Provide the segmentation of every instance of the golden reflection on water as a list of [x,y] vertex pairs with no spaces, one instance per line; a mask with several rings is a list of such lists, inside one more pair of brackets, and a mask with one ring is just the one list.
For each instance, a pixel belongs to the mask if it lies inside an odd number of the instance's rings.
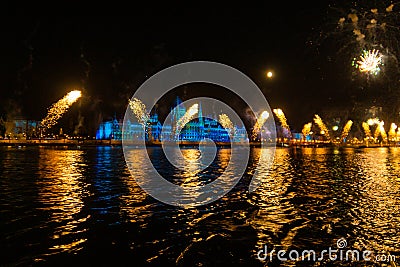
[[271,171],[267,166],[263,167],[262,157],[263,153],[262,149],[253,149],[253,158],[260,158],[259,175],[262,180],[260,187],[256,190],[256,194],[251,200],[252,204],[259,206],[257,214],[250,223],[257,229],[258,238],[258,242],[257,246],[261,247],[265,244],[281,245],[284,249],[288,248],[292,244],[292,240],[299,227],[292,228],[285,238],[278,243],[274,237],[278,236],[282,231],[286,224],[291,222],[296,215],[296,211],[290,201],[293,196],[293,192],[288,192],[288,187],[293,181],[291,166],[289,163],[290,157],[286,150],[278,149],[275,152],[274,164]]
[[49,212],[49,224],[56,224],[53,235],[53,239],[56,240],[63,236],[72,235],[76,237],[72,241],[62,244],[56,243],[51,249],[64,251],[65,250],[78,249],[77,246],[85,242],[86,238],[76,238],[78,232],[85,230],[78,230],[78,226],[89,218],[89,216],[80,218],[78,215],[84,206],[83,197],[87,193],[86,186],[83,180],[83,171],[87,166],[82,156],[84,152],[80,150],[41,149],[39,155],[39,167],[38,174],[39,178],[37,182],[38,188],[38,200],[42,205],[41,209],[45,211]]
[[152,214],[149,210],[151,210],[150,206],[154,203],[144,203],[147,197],[147,193],[143,189],[139,187],[135,180],[135,177],[144,177],[146,171],[144,161],[144,157],[148,155],[146,155],[146,151],[142,149],[135,150],[131,149],[133,150],[129,150],[125,156],[129,165],[137,171],[133,176],[129,172],[128,167],[126,167],[125,171],[127,174],[122,182],[125,184],[128,191],[128,193],[120,196],[121,204],[121,212],[126,215],[130,222],[140,223],[145,226]]
[[[315,245],[327,245],[341,237],[336,233],[345,231],[349,240],[356,249],[366,248],[376,251],[390,251],[399,246],[400,240],[400,213],[398,208],[400,204],[399,194],[400,190],[399,178],[400,172],[400,148],[380,148],[359,150],[349,149],[311,148],[302,149],[277,149],[272,170],[268,173],[266,168],[262,183],[249,202],[258,207],[257,215],[252,218],[251,223],[258,233],[258,240],[257,247],[261,247],[265,244],[275,245],[286,249],[297,245],[301,245],[304,240],[312,241]],[[319,237],[308,236],[307,232],[322,233]],[[259,157],[260,151],[254,150],[254,158]]]
[[[163,189],[155,188],[153,183],[147,183],[150,178],[149,175],[155,174],[153,167],[158,171],[160,176],[168,177],[169,181],[179,186],[184,189],[184,193],[179,193],[189,197],[192,201],[196,200],[204,194],[202,187],[204,185],[219,177],[226,169],[230,163],[231,153],[231,149],[217,149],[216,154],[216,158],[210,169],[205,170],[205,167],[200,160],[201,158],[201,152],[199,149],[191,148],[184,148],[180,150],[184,159],[186,160],[180,169],[169,166],[166,168],[165,163],[166,159],[159,154],[160,150],[150,148],[147,150],[133,149],[125,151],[125,157],[130,170],[132,171],[131,176],[136,179],[136,182],[133,180],[125,182],[135,185],[139,182],[144,188],[149,187],[149,190],[161,190]],[[151,165],[145,159],[147,156],[154,160]],[[231,184],[228,179],[225,184],[229,185]],[[125,201],[130,197],[124,196]],[[141,194],[141,192],[137,190],[136,194]],[[130,210],[130,213],[137,211]],[[143,197],[139,196],[139,200]]]
[[196,149],[182,149],[181,152],[186,161],[186,164],[184,164],[181,176],[183,179],[181,186],[185,186],[187,187],[200,185],[199,177],[198,175],[202,170],[200,160],[201,154],[200,150]]
[[[356,245],[360,247],[369,247],[378,250],[384,250],[389,251],[391,246],[399,245],[400,241],[399,231],[393,229],[398,229],[400,214],[399,208],[400,202],[398,195],[400,191],[400,186],[397,179],[400,171],[399,156],[399,148],[375,148],[377,149],[366,150],[355,163],[361,174],[357,183],[352,183],[353,188],[350,197],[353,202],[352,209],[350,215],[356,232],[359,236]],[[365,238],[371,236],[377,232],[381,232],[385,238],[380,239],[372,238]]]

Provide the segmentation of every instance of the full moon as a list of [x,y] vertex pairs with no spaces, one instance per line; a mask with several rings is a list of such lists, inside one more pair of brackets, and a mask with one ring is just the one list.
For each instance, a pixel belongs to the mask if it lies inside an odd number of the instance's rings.
[[270,78],[273,76],[273,73],[270,71],[267,72],[267,77]]

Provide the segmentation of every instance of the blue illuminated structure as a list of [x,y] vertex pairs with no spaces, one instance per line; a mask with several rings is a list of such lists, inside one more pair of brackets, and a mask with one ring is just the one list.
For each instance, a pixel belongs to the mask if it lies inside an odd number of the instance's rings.
[[[158,119],[158,113],[153,114],[145,127],[138,123],[127,121],[125,127],[125,131],[122,133],[122,121],[117,121],[114,117],[114,120],[101,123],[96,133],[96,139],[106,139],[121,140],[123,135],[125,140],[140,141],[138,140],[155,141],[179,141],[198,142],[206,138],[210,139],[216,142],[227,142],[231,141],[236,142],[242,142],[248,140],[247,132],[245,127],[236,127],[235,133],[232,140],[230,140],[230,136],[226,129],[222,127],[217,120],[210,117],[203,117],[201,104],[199,104],[198,118],[194,119],[187,123],[178,136],[176,137],[174,133],[174,129],[173,125],[186,113],[186,108],[182,105],[182,101],[177,97],[174,108],[171,108],[171,121],[162,126]],[[178,138],[180,140],[174,140]]]

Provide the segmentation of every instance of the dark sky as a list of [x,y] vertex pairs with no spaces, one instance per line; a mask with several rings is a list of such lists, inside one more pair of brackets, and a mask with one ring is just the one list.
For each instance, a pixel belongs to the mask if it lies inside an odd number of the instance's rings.
[[[190,2],[179,2],[161,6],[156,3],[146,6],[126,7],[111,3],[100,6],[82,6],[74,2],[57,7],[59,12],[49,12],[34,5],[14,8],[2,19],[1,65],[0,80],[0,113],[40,120],[45,116],[47,108],[73,88],[84,88],[84,96],[59,123],[69,125],[76,123],[79,111],[93,125],[114,115],[123,116],[127,100],[144,80],[163,68],[186,61],[203,60],[220,62],[238,69],[251,77],[263,91],[272,108],[280,107],[284,110],[290,124],[298,128],[312,119],[313,114],[328,106],[351,106],[348,90],[352,87],[351,76],[343,61],[335,60],[336,48],[323,40],[338,17],[329,17],[333,8],[327,1],[302,1],[294,4],[285,2],[262,5],[253,4],[249,5],[240,4],[218,5],[196,4],[189,6]],[[191,97],[198,88],[194,85],[185,88],[185,97]],[[266,79],[265,72],[270,69],[275,73],[274,79]]]

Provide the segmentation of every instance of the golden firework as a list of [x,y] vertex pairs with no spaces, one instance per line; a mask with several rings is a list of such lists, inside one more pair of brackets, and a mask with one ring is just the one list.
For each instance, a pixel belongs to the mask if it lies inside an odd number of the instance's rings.
[[330,139],[329,131],[327,127],[320,116],[316,114],[315,115],[314,122],[318,125],[321,131],[321,134],[325,136],[329,141]]
[[310,134],[312,126],[312,123],[310,123],[312,122],[308,123],[303,126],[302,133],[304,138],[306,139],[309,134]]
[[257,136],[260,132],[262,127],[266,121],[269,117],[269,113],[267,111],[263,111],[259,117],[258,117],[253,129],[252,136],[253,140],[255,140]]
[[193,116],[197,114],[199,110],[198,107],[200,106],[197,104],[193,104],[195,105],[192,105],[184,115],[184,116],[179,119],[176,125],[175,134],[175,135],[179,135],[184,126],[191,120],[192,120]]
[[341,138],[343,141],[346,137],[347,138],[348,135],[350,131],[353,124],[353,121],[349,120],[348,121],[345,125],[342,132]]
[[290,128],[287,122],[287,120],[282,110],[280,109],[274,109],[273,111],[275,115],[276,115],[282,126],[287,132],[290,138],[292,136],[291,133]]
[[143,127],[144,128],[149,120],[150,116],[148,112],[146,111],[146,107],[144,103],[140,100],[136,98],[132,99],[134,100],[129,100],[129,107],[136,117],[138,121]]
[[77,90],[75,90],[70,92],[61,99],[52,105],[48,110],[48,112],[45,118],[41,121],[41,125],[44,129],[48,129],[55,125],[58,121],[67,111],[72,104],[78,100],[81,96],[81,91]]
[[223,114],[219,115],[219,122],[228,132],[231,137],[234,135],[235,131],[234,125],[230,119],[227,114]]

